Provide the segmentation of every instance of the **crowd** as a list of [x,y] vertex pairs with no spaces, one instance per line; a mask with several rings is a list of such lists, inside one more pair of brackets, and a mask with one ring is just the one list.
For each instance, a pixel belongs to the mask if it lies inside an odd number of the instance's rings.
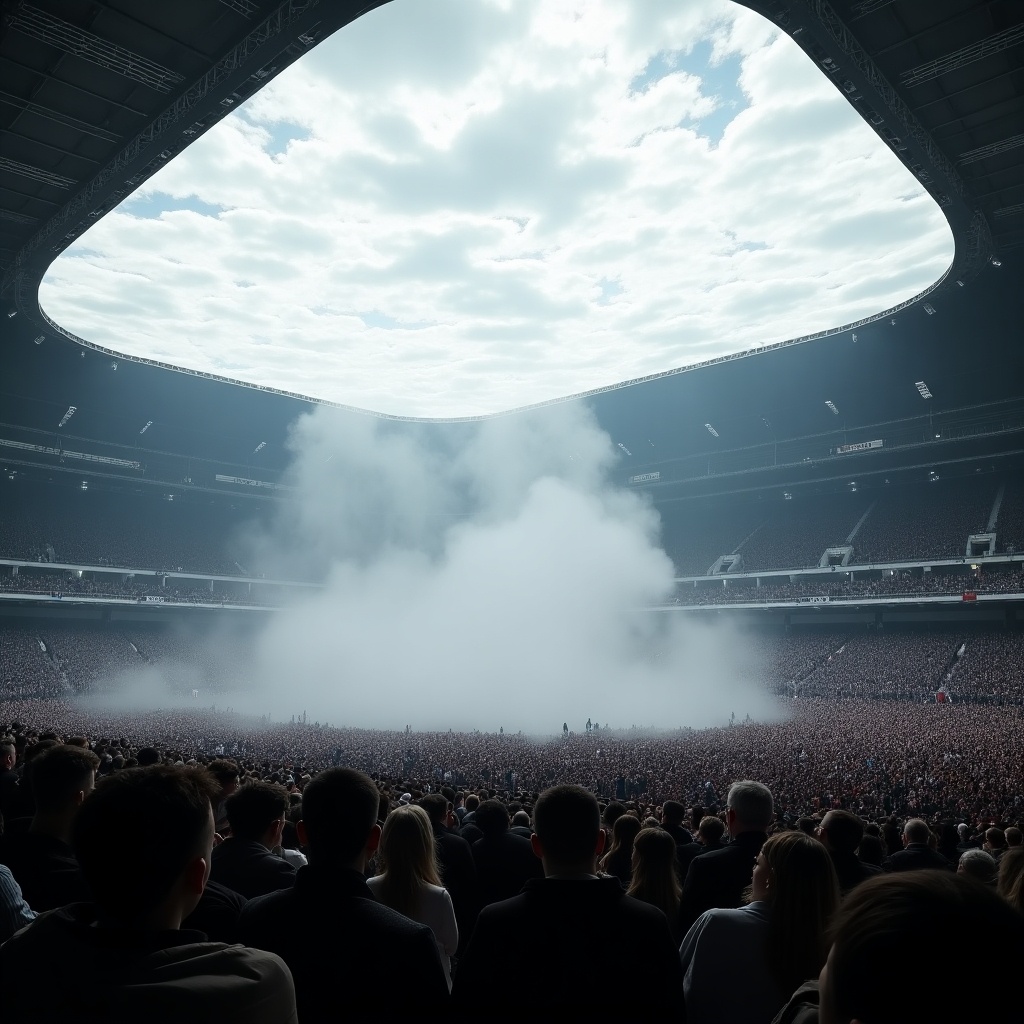
[[830,577],[798,578],[792,581],[776,582],[771,578],[762,580],[759,587],[754,579],[730,580],[726,586],[719,580],[696,584],[683,582],[677,586],[674,603],[690,605],[705,605],[794,601],[815,597],[835,599],[914,597],[925,595],[950,595],[961,596],[965,593],[1024,593],[1024,575],[1018,566],[1003,571],[948,573],[939,572],[917,573],[909,571],[849,579],[843,572]]
[[240,514],[224,507],[187,502],[169,502],[157,496],[41,486],[20,479],[13,483],[5,481],[3,504],[0,508],[0,556],[42,562],[204,572],[229,575],[239,575],[240,567],[230,553]]
[[[745,571],[816,567],[827,548],[843,546],[852,533],[853,564],[965,557],[968,535],[985,532],[1002,479],[987,475],[979,480],[953,480],[839,494],[797,495],[791,500],[733,502],[729,505],[692,507],[687,503],[667,503],[658,506],[662,519],[664,544],[680,575],[705,575],[720,555],[740,553]],[[1015,480],[1008,479],[996,526],[998,552],[1005,553],[1022,533],[1024,518],[1024,492]],[[1024,540],[1019,540],[1014,550],[1024,550]]]

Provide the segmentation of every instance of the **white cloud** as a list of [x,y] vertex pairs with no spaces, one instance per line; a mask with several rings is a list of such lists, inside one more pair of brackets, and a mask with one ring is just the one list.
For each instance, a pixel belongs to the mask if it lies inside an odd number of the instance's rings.
[[43,283],[40,302],[52,317],[87,340],[124,352],[387,413],[436,417],[487,413],[557,397],[846,323],[893,305],[937,280],[953,256],[951,234],[935,203],[796,45],[762,19],[726,0],[617,2],[396,0],[334,35],[189,148],[56,261]]

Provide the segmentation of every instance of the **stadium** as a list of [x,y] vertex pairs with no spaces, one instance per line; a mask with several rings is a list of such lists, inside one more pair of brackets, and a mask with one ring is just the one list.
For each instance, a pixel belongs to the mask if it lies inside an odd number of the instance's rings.
[[[725,814],[730,783],[755,778],[773,791],[775,820],[789,829],[834,810],[858,814],[877,834],[925,818],[951,865],[989,830],[1019,834],[1024,779],[1018,754],[1024,703],[1024,362],[1022,324],[1024,9],[1010,0],[737,0],[789,43],[949,226],[952,258],[908,299],[812,332],[674,363],[625,379],[584,373],[478,414],[455,361],[450,372],[459,415],[426,415],[396,381],[391,402],[315,392],[316,365],[259,379],[131,337],[161,299],[140,283],[140,312],[103,299],[100,259],[77,286],[71,271],[92,259],[91,241],[161,174],[171,173],[283,75],[362,23],[413,1],[193,0],[166,6],[90,0],[5,0],[0,6],[0,325],[0,728],[16,737],[19,776],[26,745],[85,735],[107,775],[141,763],[142,748],[173,764],[233,758],[242,775],[299,792],[322,770],[343,764],[370,774],[395,808],[435,791],[489,796],[522,813],[551,784],[576,784],[645,821],[673,800],[689,809],[695,831],[704,812]],[[91,287],[105,334],[62,320],[55,307],[80,310]],[[758,320],[769,323],[777,306],[761,291]]]

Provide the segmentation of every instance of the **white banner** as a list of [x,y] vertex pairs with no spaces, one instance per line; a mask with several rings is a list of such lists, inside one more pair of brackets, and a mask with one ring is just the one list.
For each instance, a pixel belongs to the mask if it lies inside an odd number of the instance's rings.
[[151,603],[163,603],[166,599],[162,596],[145,596],[145,601]]
[[660,480],[660,472],[658,471],[635,475],[628,478],[628,484],[636,484],[656,481]]
[[800,603],[816,604],[819,603],[827,603],[831,600],[829,596],[812,596],[810,597],[804,597],[799,599]]
[[835,454],[843,454],[861,451],[883,447],[883,440],[879,439],[866,442],[857,443],[838,446],[835,450]]

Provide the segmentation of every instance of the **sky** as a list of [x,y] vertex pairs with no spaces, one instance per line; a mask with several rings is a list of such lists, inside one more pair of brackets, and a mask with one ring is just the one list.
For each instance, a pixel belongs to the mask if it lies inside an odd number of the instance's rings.
[[59,324],[90,342],[124,353],[389,415],[438,418],[485,415],[571,395],[835,327],[883,311],[933,284],[953,260],[953,237],[935,202],[808,56],[761,17],[727,0],[395,0],[331,36],[220,122],[81,237],[51,265],[40,290],[40,304]]

